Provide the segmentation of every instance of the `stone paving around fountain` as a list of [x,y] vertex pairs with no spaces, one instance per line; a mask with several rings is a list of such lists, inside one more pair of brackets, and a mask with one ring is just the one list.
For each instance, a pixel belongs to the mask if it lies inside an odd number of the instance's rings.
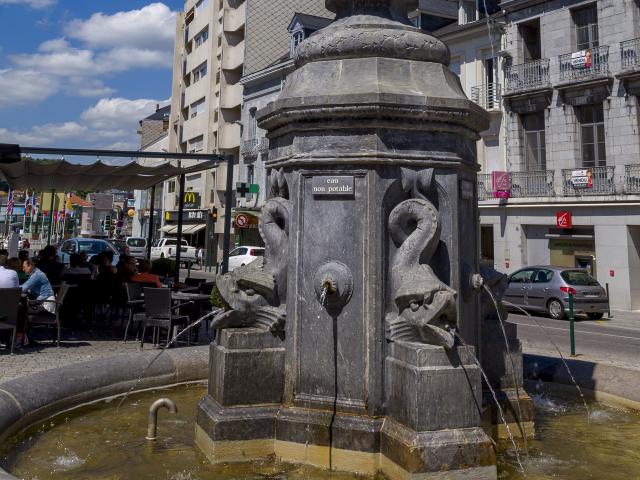
[[[134,341],[133,337],[126,343],[122,343],[122,335],[119,330],[110,330],[102,329],[75,331],[63,330],[63,340],[59,349],[52,345],[50,332],[45,335],[36,335],[35,340],[41,340],[37,344],[16,351],[12,357],[5,349],[0,349],[0,384],[7,381],[39,372],[68,365],[140,351],[139,342]],[[202,335],[198,345],[204,345],[208,343],[207,335]],[[145,344],[145,350],[152,350],[150,344]]]

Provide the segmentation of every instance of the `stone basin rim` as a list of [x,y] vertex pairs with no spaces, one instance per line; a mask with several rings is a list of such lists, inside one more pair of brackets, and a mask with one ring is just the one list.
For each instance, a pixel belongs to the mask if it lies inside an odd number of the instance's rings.
[[[41,372],[0,384],[0,403],[8,398],[7,387],[20,381],[32,382],[42,375],[65,375],[78,369],[101,365],[101,378],[110,377],[109,373],[119,374],[121,381],[113,384],[110,393],[90,396],[93,392],[103,392],[90,387],[84,392],[86,396],[84,401],[75,401],[78,392],[74,391],[69,397],[61,399],[68,402],[66,407],[53,410],[40,408],[23,414],[28,418],[28,422],[20,422],[19,428],[14,428],[15,423],[10,423],[11,411],[0,408],[0,440],[3,440],[47,418],[88,405],[97,403],[112,398],[119,398],[129,390],[130,386],[126,381],[128,379],[118,364],[112,361],[118,358],[137,359],[149,358],[148,351],[129,354],[84,362]],[[579,385],[589,394],[593,391],[596,400],[608,403],[620,404],[621,399],[624,406],[640,409],[640,391],[635,394],[625,390],[624,386],[640,384],[640,370],[587,361],[568,359]],[[152,371],[149,376],[143,377],[143,387],[136,389],[132,393],[182,385],[202,383],[207,380],[208,374],[208,346],[167,351],[167,356],[171,356],[172,373],[165,367],[165,375]],[[563,366],[559,358],[532,354],[524,354],[525,378],[529,383],[539,380],[552,387],[560,387],[567,391],[568,383],[562,370]],[[18,480],[16,477],[0,468],[0,480]],[[590,389],[589,380],[599,382],[599,388],[595,390]],[[29,399],[14,395],[15,401],[26,403]],[[597,397],[599,393],[604,394],[602,398]]]

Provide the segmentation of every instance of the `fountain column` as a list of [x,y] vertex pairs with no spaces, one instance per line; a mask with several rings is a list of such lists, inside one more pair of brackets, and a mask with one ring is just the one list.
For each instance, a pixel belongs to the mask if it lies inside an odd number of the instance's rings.
[[[263,265],[233,272],[233,288],[224,290],[229,278],[219,278],[222,294],[229,303],[245,286],[256,284],[257,270],[273,272],[274,283],[264,291],[263,305],[280,308],[283,344],[253,329],[263,307],[236,307],[216,326],[228,328],[221,342],[243,330],[261,377],[273,372],[280,390],[261,405],[243,405],[240,397],[223,409],[213,393],[203,400],[199,414],[200,444],[206,452],[243,451],[239,459],[258,458],[270,453],[282,460],[371,474],[381,471],[394,478],[454,478],[496,479],[495,457],[490,440],[481,427],[482,391],[479,371],[472,357],[481,339],[478,285],[478,231],[476,142],[479,132],[489,127],[488,113],[466,98],[458,79],[449,69],[449,51],[443,43],[409,24],[407,12],[418,7],[415,0],[326,0],[326,7],[337,14],[334,23],[302,42],[295,55],[296,70],[289,75],[279,99],[258,113],[259,125],[268,132],[271,197],[265,209],[288,205],[278,220],[261,220],[261,231],[277,226],[288,233],[278,252],[280,270],[274,271],[274,256],[268,248]],[[218,374],[211,382],[236,382],[236,388],[252,389],[239,370],[228,378]],[[260,362],[260,350],[277,354],[278,362]],[[469,347],[462,347],[452,333],[456,331]],[[222,358],[211,370],[224,370]],[[273,294],[284,291],[286,297],[273,300]],[[268,422],[269,428],[258,428],[256,421]],[[210,393],[222,387],[209,385]]]

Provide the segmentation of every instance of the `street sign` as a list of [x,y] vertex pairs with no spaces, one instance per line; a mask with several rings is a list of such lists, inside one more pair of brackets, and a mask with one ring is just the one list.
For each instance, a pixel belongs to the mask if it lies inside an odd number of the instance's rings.
[[236,216],[236,218],[235,223],[237,228],[246,228],[249,223],[249,217],[243,214],[240,214]]
[[236,182],[236,191],[238,195],[242,198],[244,198],[252,194],[259,194],[259,185],[257,184],[241,182]]
[[556,222],[557,228],[562,229],[572,229],[572,216],[571,212],[567,211],[557,211],[556,214]]

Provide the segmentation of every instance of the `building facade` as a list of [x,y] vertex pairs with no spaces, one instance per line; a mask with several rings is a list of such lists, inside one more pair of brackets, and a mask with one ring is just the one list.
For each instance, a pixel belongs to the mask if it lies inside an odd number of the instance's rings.
[[[171,114],[169,132],[169,152],[216,153],[233,156],[237,164],[241,134],[240,120],[241,116],[242,86],[239,82],[243,70],[245,46],[244,42],[247,1],[239,0],[185,0],[184,10],[177,15],[174,57]],[[199,200],[198,209],[210,211],[213,207],[221,211],[225,208],[226,166],[222,165],[215,169],[191,175],[186,178],[185,191],[196,193]],[[169,212],[177,210],[177,179],[164,183],[165,227]],[[222,231],[214,234],[216,254],[222,251]],[[206,228],[205,222],[198,225]]]
[[510,272],[527,265],[548,264],[589,269],[602,285],[609,284],[612,308],[628,310],[640,309],[640,148],[638,101],[640,77],[640,3],[634,0],[557,1],[509,0],[501,3],[504,27],[500,52],[504,138],[504,163],[496,176],[489,167],[480,174],[479,189],[483,247],[483,255],[500,270]]

